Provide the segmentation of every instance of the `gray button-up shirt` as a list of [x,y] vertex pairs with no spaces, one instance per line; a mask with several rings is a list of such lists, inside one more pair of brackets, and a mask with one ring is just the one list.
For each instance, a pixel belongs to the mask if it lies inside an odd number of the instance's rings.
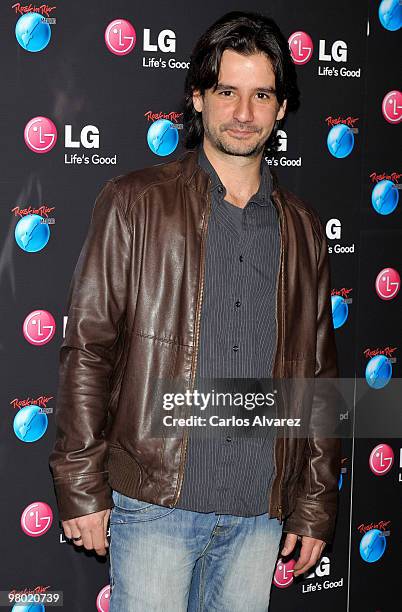
[[[279,222],[276,208],[270,199],[272,180],[268,165],[262,157],[260,187],[243,209],[225,200],[226,190],[201,145],[198,154],[198,164],[210,174],[211,212],[207,226],[204,292],[201,312],[200,339],[195,388],[210,391],[210,387],[202,387],[202,379],[235,379],[239,391],[240,378],[269,378],[272,374],[276,343],[276,300],[280,250]],[[246,436],[237,428],[217,434],[201,437],[194,435],[189,426],[189,437],[183,484],[177,507],[196,511],[251,516],[268,512],[268,494],[274,471],[274,433],[260,430],[255,436]],[[243,409],[246,417],[254,417]]]

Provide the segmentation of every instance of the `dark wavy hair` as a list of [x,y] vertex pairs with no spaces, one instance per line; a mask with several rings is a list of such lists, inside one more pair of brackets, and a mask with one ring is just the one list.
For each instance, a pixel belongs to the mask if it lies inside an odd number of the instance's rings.
[[290,54],[288,42],[273,19],[256,12],[230,11],[212,24],[200,38],[196,44],[190,57],[190,65],[185,79],[184,96],[182,103],[184,138],[184,146],[188,149],[197,148],[202,142],[204,133],[202,114],[195,110],[192,98],[194,90],[199,90],[202,96],[206,90],[217,86],[222,55],[225,49],[230,49],[245,55],[263,52],[271,62],[275,77],[276,95],[279,105],[287,98],[286,114],[283,119],[276,121],[270,136],[265,143],[264,155],[275,154],[279,145],[279,139],[277,132],[282,126],[288,113],[296,111],[300,104],[296,70]]

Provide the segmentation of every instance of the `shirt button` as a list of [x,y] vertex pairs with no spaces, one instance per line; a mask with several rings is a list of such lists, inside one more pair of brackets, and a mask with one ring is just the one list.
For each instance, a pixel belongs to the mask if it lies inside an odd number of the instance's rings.
[[220,184],[218,187],[218,192],[221,193],[223,192],[223,188]]
[[240,255],[239,257],[239,261],[242,262],[243,262],[243,255]]
[[240,307],[241,303],[238,299],[235,303],[235,305],[238,309]]
[[233,347],[233,351],[236,352],[240,349],[239,348],[238,345],[234,345]]
[[231,442],[232,440],[232,439],[229,435],[226,439],[227,442]]

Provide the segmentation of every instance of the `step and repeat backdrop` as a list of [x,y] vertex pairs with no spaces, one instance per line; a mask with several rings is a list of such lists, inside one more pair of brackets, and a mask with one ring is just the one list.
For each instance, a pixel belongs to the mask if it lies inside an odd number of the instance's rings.
[[[334,542],[325,548],[318,566],[301,577],[293,579],[293,561],[278,562],[274,577],[270,610],[285,612],[392,612],[400,609],[402,446],[401,424],[395,416],[395,402],[401,399],[401,308],[400,277],[402,268],[401,149],[402,94],[400,90],[402,5],[398,0],[339,2],[305,0],[235,3],[223,1],[134,3],[127,0],[87,2],[19,3],[3,1],[1,7],[1,132],[5,137],[2,149],[0,285],[2,321],[1,348],[1,512],[2,516],[0,602],[7,609],[40,611],[52,608],[43,596],[53,590],[62,594],[51,603],[71,612],[109,611],[108,560],[66,542],[59,520],[48,460],[55,433],[54,416],[57,403],[58,352],[65,331],[67,289],[88,228],[94,200],[107,178],[174,158],[184,152],[181,104],[184,80],[192,47],[211,22],[230,10],[257,10],[275,19],[288,39],[301,91],[301,108],[282,126],[280,152],[265,161],[275,168],[281,182],[318,210],[326,229],[332,274],[332,302],[341,376],[354,380],[350,430],[352,435],[343,441],[342,471],[339,475],[340,506]],[[24,606],[24,594],[36,593],[37,606]]]

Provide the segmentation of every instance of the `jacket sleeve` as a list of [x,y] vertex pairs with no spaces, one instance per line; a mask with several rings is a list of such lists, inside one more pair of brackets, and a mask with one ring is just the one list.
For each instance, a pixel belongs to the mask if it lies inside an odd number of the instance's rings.
[[68,295],[67,308],[68,318],[64,338],[59,351],[59,376],[55,416],[56,434],[53,448],[48,460],[53,477],[60,519],[65,520],[114,507],[106,469],[107,445],[104,435],[110,396],[110,378],[116,358],[116,345],[125,315],[132,234],[128,226],[118,189],[112,179],[104,184],[95,201],[87,234],[74,271]]
[[[305,449],[305,461],[300,480],[296,507],[284,522],[284,531],[317,538],[329,543],[333,539],[338,503],[338,482],[341,466],[341,439],[336,437],[318,437],[311,427]],[[330,269],[327,242],[323,226],[316,212],[316,221],[318,234],[317,287],[317,333],[315,379],[322,378],[315,384],[311,419],[316,418],[332,431],[336,428],[336,407],[330,398],[329,383],[322,379],[337,378],[339,374],[332,314]]]

